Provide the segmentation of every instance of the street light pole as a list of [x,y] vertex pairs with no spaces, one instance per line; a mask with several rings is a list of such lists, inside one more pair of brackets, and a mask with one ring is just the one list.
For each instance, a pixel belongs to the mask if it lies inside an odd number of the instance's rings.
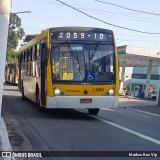
[[27,13],[32,13],[32,11],[28,10],[26,11],[16,12],[14,13],[14,12],[10,14],[16,14]]
[[3,84],[4,78],[4,74],[5,64],[6,56],[7,42],[8,32],[9,20],[11,4],[11,0],[0,0],[0,115],[1,117],[2,101]]

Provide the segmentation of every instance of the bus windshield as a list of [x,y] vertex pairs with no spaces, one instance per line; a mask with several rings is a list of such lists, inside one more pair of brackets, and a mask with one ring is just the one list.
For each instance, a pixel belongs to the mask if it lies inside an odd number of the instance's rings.
[[52,44],[51,52],[52,74],[52,78],[54,82],[68,81],[79,82],[114,82],[115,80],[115,65],[114,58],[115,54],[114,50],[114,46],[110,44],[104,44],[99,43],[89,44],[74,44],[66,42],[67,43],[56,44]]

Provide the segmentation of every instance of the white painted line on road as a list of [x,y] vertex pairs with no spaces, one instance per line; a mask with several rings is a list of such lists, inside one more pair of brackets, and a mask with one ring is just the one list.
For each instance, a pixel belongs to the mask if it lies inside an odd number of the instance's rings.
[[156,144],[160,145],[160,141],[151,137],[145,135],[140,133],[127,128],[112,122],[106,120],[97,116],[95,116],[91,115],[91,117],[95,118],[103,122],[113,126],[115,127],[123,130],[130,133],[142,138],[152,142]]
[[[106,120],[98,116],[90,115],[88,115],[103,122],[113,126],[117,128],[121,129],[125,131],[135,135],[144,139],[152,142],[156,144],[160,145],[160,141],[151,137],[145,135],[130,129],[117,124]],[[87,112],[81,109],[75,109],[84,113],[88,113]]]
[[149,118],[149,117],[136,113],[130,113],[144,118]]
[[160,117],[160,115],[153,113],[148,112],[136,109],[130,108],[128,109],[132,110],[144,113],[154,116]]
[[114,111],[115,111],[115,110],[107,108],[102,108],[102,110]]
[[[132,114],[146,118],[150,118],[149,117],[139,114],[135,113],[130,113]],[[115,110],[107,108],[102,108],[102,110],[105,110],[115,112]],[[131,110],[132,110],[132,109],[131,108]],[[134,110],[134,109],[133,108],[133,110]]]

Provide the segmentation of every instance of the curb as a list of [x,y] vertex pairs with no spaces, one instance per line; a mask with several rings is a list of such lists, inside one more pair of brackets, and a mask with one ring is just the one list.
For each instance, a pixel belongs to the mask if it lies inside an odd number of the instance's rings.
[[[4,151],[11,152],[12,150],[11,145],[10,145],[7,131],[5,123],[2,117],[0,115],[0,132],[1,130],[0,135],[1,146],[0,146],[2,150],[3,153],[3,151],[6,152]],[[11,158],[9,157],[5,158],[5,157],[2,159],[7,160],[15,160],[15,158]]]

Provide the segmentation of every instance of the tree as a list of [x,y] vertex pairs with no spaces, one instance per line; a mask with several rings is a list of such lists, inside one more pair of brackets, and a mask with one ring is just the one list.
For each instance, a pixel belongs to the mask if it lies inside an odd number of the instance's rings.
[[22,39],[25,34],[25,33],[22,27],[21,26],[21,19],[16,15],[18,14],[11,13],[10,16],[9,28],[8,35],[7,51],[7,56],[6,60],[8,61],[17,60],[17,52],[15,51],[18,45],[18,41],[21,40],[22,40]]
[[18,56],[17,51],[14,50],[10,48],[7,48],[7,55],[6,60],[7,62],[11,61],[15,60],[14,61],[18,59]]
[[26,45],[25,44],[33,39],[37,34],[33,34],[31,35],[25,35],[25,39],[24,37],[23,42],[20,46]]
[[37,34],[34,34],[30,35],[26,35],[24,39],[24,42],[27,42],[33,39],[36,35]]

